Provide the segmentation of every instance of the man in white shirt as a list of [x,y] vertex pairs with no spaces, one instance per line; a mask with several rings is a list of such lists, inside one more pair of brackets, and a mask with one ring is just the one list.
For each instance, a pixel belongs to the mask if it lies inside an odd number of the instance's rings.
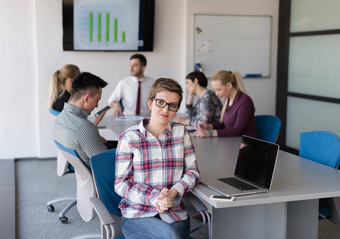
[[[113,116],[126,115],[148,115],[150,111],[149,111],[147,102],[151,87],[154,82],[154,79],[143,75],[146,68],[147,61],[144,55],[140,54],[135,54],[130,57],[130,76],[127,77],[119,81],[115,89],[109,98],[108,103],[113,109]],[[121,107],[120,100],[122,104]],[[123,112],[122,105],[124,109]]]

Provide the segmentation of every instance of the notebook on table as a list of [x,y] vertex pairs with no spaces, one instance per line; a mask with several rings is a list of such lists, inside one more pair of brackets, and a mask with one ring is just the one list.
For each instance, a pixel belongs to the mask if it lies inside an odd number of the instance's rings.
[[229,177],[212,179],[206,179],[202,178],[201,182],[219,193],[230,196],[236,196],[268,192],[271,188],[272,183],[279,150],[279,145],[247,136],[242,136],[237,162],[233,177]]

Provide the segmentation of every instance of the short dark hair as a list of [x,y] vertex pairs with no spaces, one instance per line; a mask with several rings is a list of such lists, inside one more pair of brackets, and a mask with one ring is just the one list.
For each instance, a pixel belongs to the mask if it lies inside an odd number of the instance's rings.
[[198,80],[198,84],[201,86],[206,88],[208,84],[208,81],[206,77],[203,72],[198,71],[193,72],[189,73],[186,77],[186,79],[190,79],[193,83],[196,78]]
[[140,62],[142,66],[147,66],[147,61],[144,55],[140,54],[135,54],[131,56],[130,59],[130,60],[135,59],[139,59]]
[[88,72],[83,72],[78,75],[72,82],[72,90],[71,97],[74,98],[78,99],[79,98],[86,93],[90,92],[91,95],[95,95],[98,92],[99,88],[104,88],[108,83],[103,80],[99,77]]

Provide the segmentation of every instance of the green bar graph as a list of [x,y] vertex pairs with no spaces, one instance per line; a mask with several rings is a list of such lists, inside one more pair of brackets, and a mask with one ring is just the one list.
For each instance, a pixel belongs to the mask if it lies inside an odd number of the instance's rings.
[[110,18],[110,14],[108,13],[106,13],[106,42],[110,41],[109,40],[109,24],[110,20],[109,22]]
[[125,42],[125,32],[122,32],[122,42]]
[[[95,38],[96,30],[97,32],[97,42],[101,42],[102,40],[108,42],[110,41],[110,32],[112,31],[112,27],[110,31],[110,24],[112,24],[112,15],[110,20],[110,13],[99,13],[89,12],[88,27],[88,36],[89,42],[93,42]],[[113,18],[113,42],[116,42],[121,41],[122,43],[126,42],[126,32],[124,31],[121,32],[121,36],[118,36],[118,18]],[[102,29],[102,14],[103,16],[103,24],[105,24],[105,28]],[[96,21],[95,16],[97,16],[97,29],[93,26],[96,25]],[[105,33],[105,37],[104,39],[104,35]]]
[[118,19],[114,19],[114,37],[113,38],[114,42],[117,42],[118,36]]
[[98,21],[97,19],[97,39],[99,43],[101,40],[101,14],[98,14],[97,17]]
[[93,40],[93,14],[91,11],[89,14],[89,41],[92,42]]

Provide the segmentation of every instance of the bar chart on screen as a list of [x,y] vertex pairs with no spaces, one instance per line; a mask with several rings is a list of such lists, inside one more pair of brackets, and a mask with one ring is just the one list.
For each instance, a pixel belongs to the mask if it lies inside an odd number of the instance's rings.
[[74,49],[78,50],[87,49],[105,50],[109,49],[114,50],[125,50],[138,49],[138,32],[139,10],[139,0],[131,0],[127,1],[123,0],[117,1],[101,0],[97,1],[89,0],[75,0],[74,11]]

